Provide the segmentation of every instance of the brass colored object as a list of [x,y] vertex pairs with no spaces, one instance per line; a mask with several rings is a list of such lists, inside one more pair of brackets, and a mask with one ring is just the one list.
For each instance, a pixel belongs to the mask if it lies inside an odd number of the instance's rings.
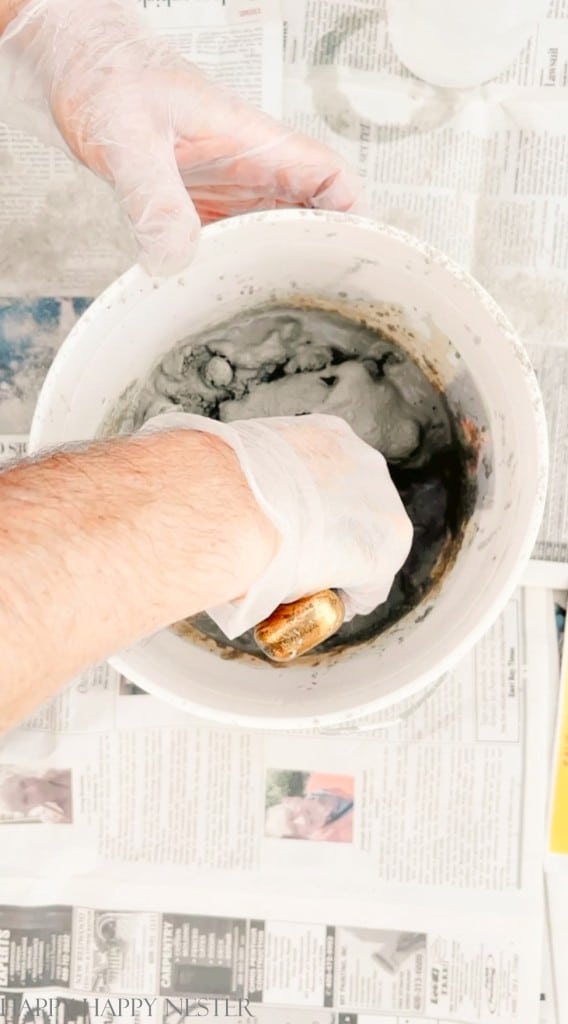
[[310,651],[334,634],[341,626],[344,620],[345,610],[341,598],[332,590],[324,590],[313,595],[287,604],[282,604],[266,619],[255,628],[255,642],[268,658],[276,662],[289,662]]

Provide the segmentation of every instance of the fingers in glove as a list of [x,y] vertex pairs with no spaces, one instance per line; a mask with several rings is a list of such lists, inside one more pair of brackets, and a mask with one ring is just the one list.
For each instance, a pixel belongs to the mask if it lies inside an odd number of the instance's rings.
[[199,238],[201,223],[193,202],[181,179],[172,147],[150,130],[147,135],[126,136],[123,144],[111,144],[106,148],[105,159],[108,175],[112,181],[121,204],[129,219],[138,245],[140,262],[150,273],[161,275],[177,272],[189,264],[194,254]]
[[288,205],[361,213],[368,212],[360,182],[347,168],[337,165],[339,158],[324,147],[318,162],[310,151],[313,144],[311,139],[296,145],[297,136],[290,134],[272,142],[270,146],[265,146],[238,156],[190,167],[184,166],[183,156],[178,157],[184,182],[197,206],[213,192],[225,216],[236,211],[237,204],[250,210],[261,198],[265,206]]
[[339,155],[323,144],[291,130],[236,97],[220,86],[202,80],[199,85],[207,118],[202,124],[194,103],[190,107],[181,95],[176,120],[176,156],[185,183],[195,200],[201,187],[214,188],[218,194],[223,188],[232,189],[239,188],[264,199],[282,202],[287,204],[347,211],[364,212],[361,182]]
[[[360,535],[357,539],[357,526],[345,524],[347,532],[342,553],[344,560],[343,580],[341,595],[345,608],[345,620],[349,622],[356,614],[363,615],[370,614],[374,609],[386,601],[392,588],[396,574],[406,561],[412,547],[413,535],[412,524],[400,503],[399,509],[383,515],[379,529],[374,533],[371,522],[358,524]],[[368,582],[349,586],[349,576],[353,572],[352,580],[365,580]],[[348,555],[350,545],[353,553]]]

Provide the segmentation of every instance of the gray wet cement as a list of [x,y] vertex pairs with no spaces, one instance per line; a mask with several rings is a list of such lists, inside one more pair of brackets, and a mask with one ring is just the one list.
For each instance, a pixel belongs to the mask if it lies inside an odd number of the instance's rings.
[[[315,310],[272,307],[244,315],[177,344],[154,368],[147,380],[127,392],[113,412],[112,421],[123,431],[138,430],[152,415],[183,410],[229,422],[239,419],[318,412],[342,416],[362,439],[383,453],[414,527],[414,541],[409,557],[396,578],[388,600],[370,615],[356,617],[320,648],[324,650],[367,640],[393,623],[424,598],[433,585],[435,566],[457,543],[471,503],[471,486],[468,482],[466,444],[443,394],[402,348],[374,329],[336,314]],[[228,641],[205,613],[191,620],[194,627],[226,648]],[[228,645],[252,654],[259,654],[250,631]]]

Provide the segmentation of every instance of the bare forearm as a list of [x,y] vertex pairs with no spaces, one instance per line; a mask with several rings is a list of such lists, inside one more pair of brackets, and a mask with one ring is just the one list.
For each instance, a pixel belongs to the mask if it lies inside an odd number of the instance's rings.
[[278,542],[274,530],[257,507],[232,450],[211,435],[194,431],[177,431],[96,444],[81,451],[62,451],[35,462],[26,462],[0,475],[0,634],[1,640],[0,729],[7,729],[84,667],[178,619],[235,598],[247,590],[271,560]]

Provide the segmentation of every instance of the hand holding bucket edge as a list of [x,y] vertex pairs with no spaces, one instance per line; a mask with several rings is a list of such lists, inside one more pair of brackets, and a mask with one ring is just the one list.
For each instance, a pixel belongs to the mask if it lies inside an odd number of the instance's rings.
[[141,263],[154,274],[169,274],[190,263],[198,241],[201,224],[248,211],[293,206],[364,212],[360,183],[340,156],[327,147],[275,121],[199,71],[172,44],[151,32],[131,0],[32,0],[22,4],[15,0],[16,13],[0,38],[0,117],[63,149],[112,185],[134,231]]

